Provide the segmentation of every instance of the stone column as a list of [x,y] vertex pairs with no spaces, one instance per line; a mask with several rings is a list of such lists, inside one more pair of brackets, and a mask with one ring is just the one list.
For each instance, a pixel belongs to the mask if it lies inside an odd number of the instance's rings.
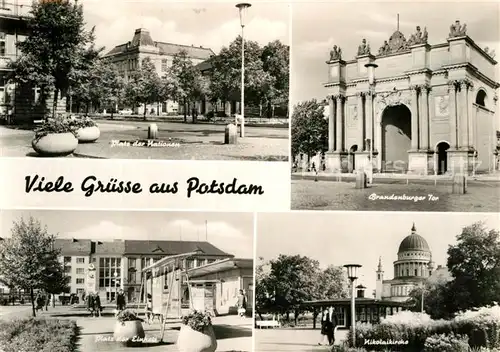
[[455,82],[448,82],[449,100],[449,118],[450,140],[450,148],[456,149],[458,147],[457,140],[457,131],[456,96],[456,87]]
[[418,150],[419,144],[418,122],[419,118],[418,99],[418,91],[420,90],[418,86],[410,86],[411,94],[411,102],[412,108],[411,115],[412,113],[411,120],[411,149],[415,151]]
[[421,129],[420,134],[421,139],[420,142],[420,148],[426,152],[429,148],[429,93],[430,87],[426,85],[426,86],[421,87],[420,94],[420,125]]
[[334,151],[335,146],[334,141],[335,143],[334,121],[335,113],[335,107],[333,95],[328,97],[329,105],[328,126],[328,150],[330,151]]
[[473,83],[469,81],[469,86],[468,90],[467,99],[468,119],[469,119],[468,123],[469,129],[469,134],[468,138],[469,146],[474,147],[477,149],[475,138],[474,128],[473,113],[473,106],[472,102],[474,101],[473,96]]
[[[373,118],[374,120],[373,111],[373,96],[372,92],[367,92],[365,96],[366,109],[365,132],[365,138],[371,140],[371,144],[373,147]],[[369,151],[369,149],[366,143],[365,144],[366,151]]]
[[469,133],[468,110],[468,101],[467,97],[468,91],[468,80],[460,80],[460,92],[459,99],[460,105],[459,122],[458,135],[459,133],[458,142],[458,147],[461,149],[468,149],[469,145],[468,141]]
[[367,137],[365,135],[366,132],[365,127],[365,116],[363,106],[363,99],[364,93],[358,91],[357,96],[357,114],[358,118],[360,121],[360,125],[361,127],[359,133],[361,142],[358,142],[358,150],[361,151],[364,145],[364,142]]
[[336,113],[336,151],[340,152],[343,151],[343,142],[342,144],[343,128],[343,108],[342,104],[343,98],[340,94],[336,98],[336,108],[337,106]]

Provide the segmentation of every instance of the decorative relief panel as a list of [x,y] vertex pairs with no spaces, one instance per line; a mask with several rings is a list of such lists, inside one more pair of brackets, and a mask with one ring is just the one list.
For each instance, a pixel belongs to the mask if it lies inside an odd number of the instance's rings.
[[358,126],[358,110],[356,105],[350,105],[349,108],[347,123],[347,128],[352,129],[356,129]]
[[445,117],[449,115],[449,97],[450,96],[447,95],[443,96],[436,96],[434,100],[435,104],[435,112],[434,116],[437,117]]
[[381,114],[384,109],[388,106],[394,106],[403,104],[409,107],[411,106],[411,97],[408,91],[404,91],[396,90],[396,91],[384,93],[377,93],[375,102],[377,109],[377,115]]

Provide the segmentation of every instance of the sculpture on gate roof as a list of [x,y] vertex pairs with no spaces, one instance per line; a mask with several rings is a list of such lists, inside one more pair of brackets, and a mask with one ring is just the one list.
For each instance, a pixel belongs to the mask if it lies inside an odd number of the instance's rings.
[[367,42],[365,38],[362,40],[362,44],[358,47],[358,56],[367,55],[371,54],[370,53],[370,46]]
[[416,28],[416,32],[410,36],[410,40],[409,38],[408,43],[409,46],[413,45],[422,44],[427,44],[428,34],[426,29],[425,27],[422,33],[421,28],[422,27],[418,26]]
[[459,20],[456,20],[455,23],[450,26],[450,31],[449,36],[450,38],[454,37],[458,37],[465,36],[466,34],[467,27],[466,24],[461,25]]
[[333,48],[330,52],[330,61],[338,60],[342,59],[341,58],[342,53],[340,48],[336,46],[335,44]]
[[385,55],[405,51],[409,49],[409,43],[404,36],[398,29],[391,36],[388,41],[384,41],[383,46],[379,50],[379,55]]

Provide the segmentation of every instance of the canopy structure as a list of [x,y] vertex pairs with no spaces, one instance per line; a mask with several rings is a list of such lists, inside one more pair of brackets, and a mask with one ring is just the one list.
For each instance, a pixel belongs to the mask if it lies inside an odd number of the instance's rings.
[[182,316],[182,309],[185,308],[193,309],[192,300],[186,299],[189,303],[188,307],[183,307],[182,304],[185,290],[187,290],[187,296],[191,298],[191,285],[189,281],[188,269],[186,265],[186,259],[194,258],[202,252],[200,251],[192,252],[169,256],[162,259],[151,265],[146,267],[141,270],[141,301],[147,305],[147,300],[150,295],[152,307],[152,313],[161,315],[161,339],[163,339],[166,324],[169,319],[179,320]]

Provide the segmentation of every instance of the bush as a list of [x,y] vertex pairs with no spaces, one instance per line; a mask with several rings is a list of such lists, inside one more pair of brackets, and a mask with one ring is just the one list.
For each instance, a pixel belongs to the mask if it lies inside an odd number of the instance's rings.
[[424,347],[425,347],[424,351],[429,352],[469,352],[468,336],[456,335],[452,333],[448,335],[443,334],[439,335],[436,334],[431,336],[426,339]]
[[80,128],[93,127],[97,126],[97,123],[92,119],[88,117],[84,117],[80,118],[76,118],[72,120],[70,122],[74,128],[78,129]]
[[72,352],[78,350],[77,337],[78,339],[78,329],[75,321],[52,319],[40,319],[30,318],[1,322],[0,325],[0,344],[3,352]]
[[71,120],[62,115],[57,116],[59,117],[54,118],[50,118],[43,122],[41,126],[35,130],[35,140],[38,140],[45,136],[49,134],[58,133],[72,133],[76,138],[77,132],[76,133],[77,128],[73,124]]
[[[443,335],[447,338],[454,335],[467,336],[468,344],[472,347],[486,347],[494,350],[500,348],[500,307],[496,305],[491,307],[484,307],[476,310],[472,310],[461,313],[451,320],[433,320],[426,314],[405,311],[386,318],[382,318],[380,324],[375,325],[363,323],[356,325],[356,341],[357,345],[363,345],[366,340],[379,340],[386,341],[390,340],[407,342],[407,345],[395,345],[394,348],[398,350],[405,351],[424,350],[426,343],[429,337],[436,338],[436,335]],[[372,350],[384,351],[384,346],[374,346],[369,348]]]
[[134,311],[127,309],[126,310],[120,311],[118,315],[117,314],[117,319],[123,326],[125,322],[128,321],[139,321],[143,322],[144,320],[139,317]]

